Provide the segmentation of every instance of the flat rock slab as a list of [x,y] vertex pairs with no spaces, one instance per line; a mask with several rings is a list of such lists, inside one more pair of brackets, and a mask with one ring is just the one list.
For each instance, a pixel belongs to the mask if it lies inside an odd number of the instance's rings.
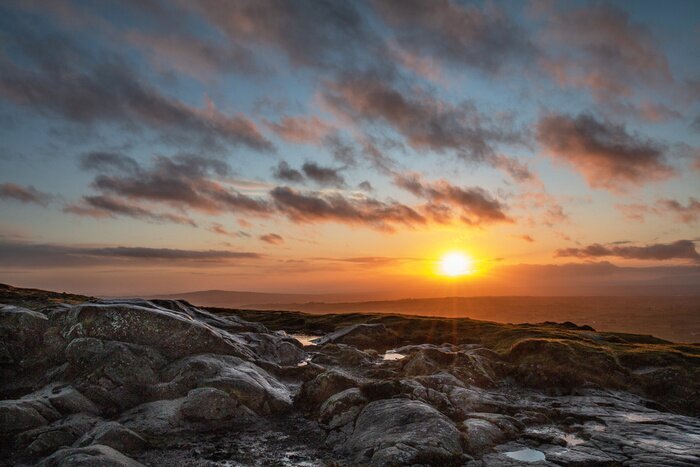
[[406,465],[416,464],[445,465],[459,464],[462,454],[459,431],[449,419],[432,407],[423,402],[406,399],[388,399],[373,402],[367,405],[358,416],[353,433],[345,444],[345,449],[355,455],[355,461],[359,463],[367,463],[373,466]]

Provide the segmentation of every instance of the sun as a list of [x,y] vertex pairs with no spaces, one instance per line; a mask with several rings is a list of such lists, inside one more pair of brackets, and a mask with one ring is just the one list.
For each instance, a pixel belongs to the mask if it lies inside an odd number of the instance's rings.
[[461,252],[450,252],[442,256],[439,263],[439,270],[442,275],[453,277],[467,275],[472,273],[474,264],[472,259],[467,255]]

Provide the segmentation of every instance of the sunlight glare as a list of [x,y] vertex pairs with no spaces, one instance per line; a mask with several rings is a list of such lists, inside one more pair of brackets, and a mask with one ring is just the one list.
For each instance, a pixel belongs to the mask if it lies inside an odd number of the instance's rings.
[[465,254],[461,252],[453,252],[445,254],[441,259],[439,265],[440,267],[440,273],[446,276],[455,277],[470,274],[473,272],[473,260]]

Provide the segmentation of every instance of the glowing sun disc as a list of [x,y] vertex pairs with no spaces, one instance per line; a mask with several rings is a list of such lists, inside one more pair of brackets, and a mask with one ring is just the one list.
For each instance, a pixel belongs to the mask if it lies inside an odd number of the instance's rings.
[[439,266],[440,273],[446,276],[454,277],[469,274],[473,271],[473,260],[466,255],[460,252],[451,252],[453,253],[448,253],[443,256],[440,261]]

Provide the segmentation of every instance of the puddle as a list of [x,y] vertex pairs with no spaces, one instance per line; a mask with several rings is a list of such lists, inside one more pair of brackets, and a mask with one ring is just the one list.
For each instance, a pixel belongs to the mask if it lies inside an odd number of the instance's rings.
[[312,341],[322,336],[303,334],[288,334],[288,336],[295,339],[302,344],[303,347],[315,345]]
[[385,361],[394,361],[399,360],[405,358],[405,355],[390,351],[388,351],[383,355],[382,359]]
[[504,454],[510,458],[516,460],[526,462],[532,462],[543,461],[546,459],[544,453],[538,450],[531,449],[527,448],[516,451],[505,452]]

